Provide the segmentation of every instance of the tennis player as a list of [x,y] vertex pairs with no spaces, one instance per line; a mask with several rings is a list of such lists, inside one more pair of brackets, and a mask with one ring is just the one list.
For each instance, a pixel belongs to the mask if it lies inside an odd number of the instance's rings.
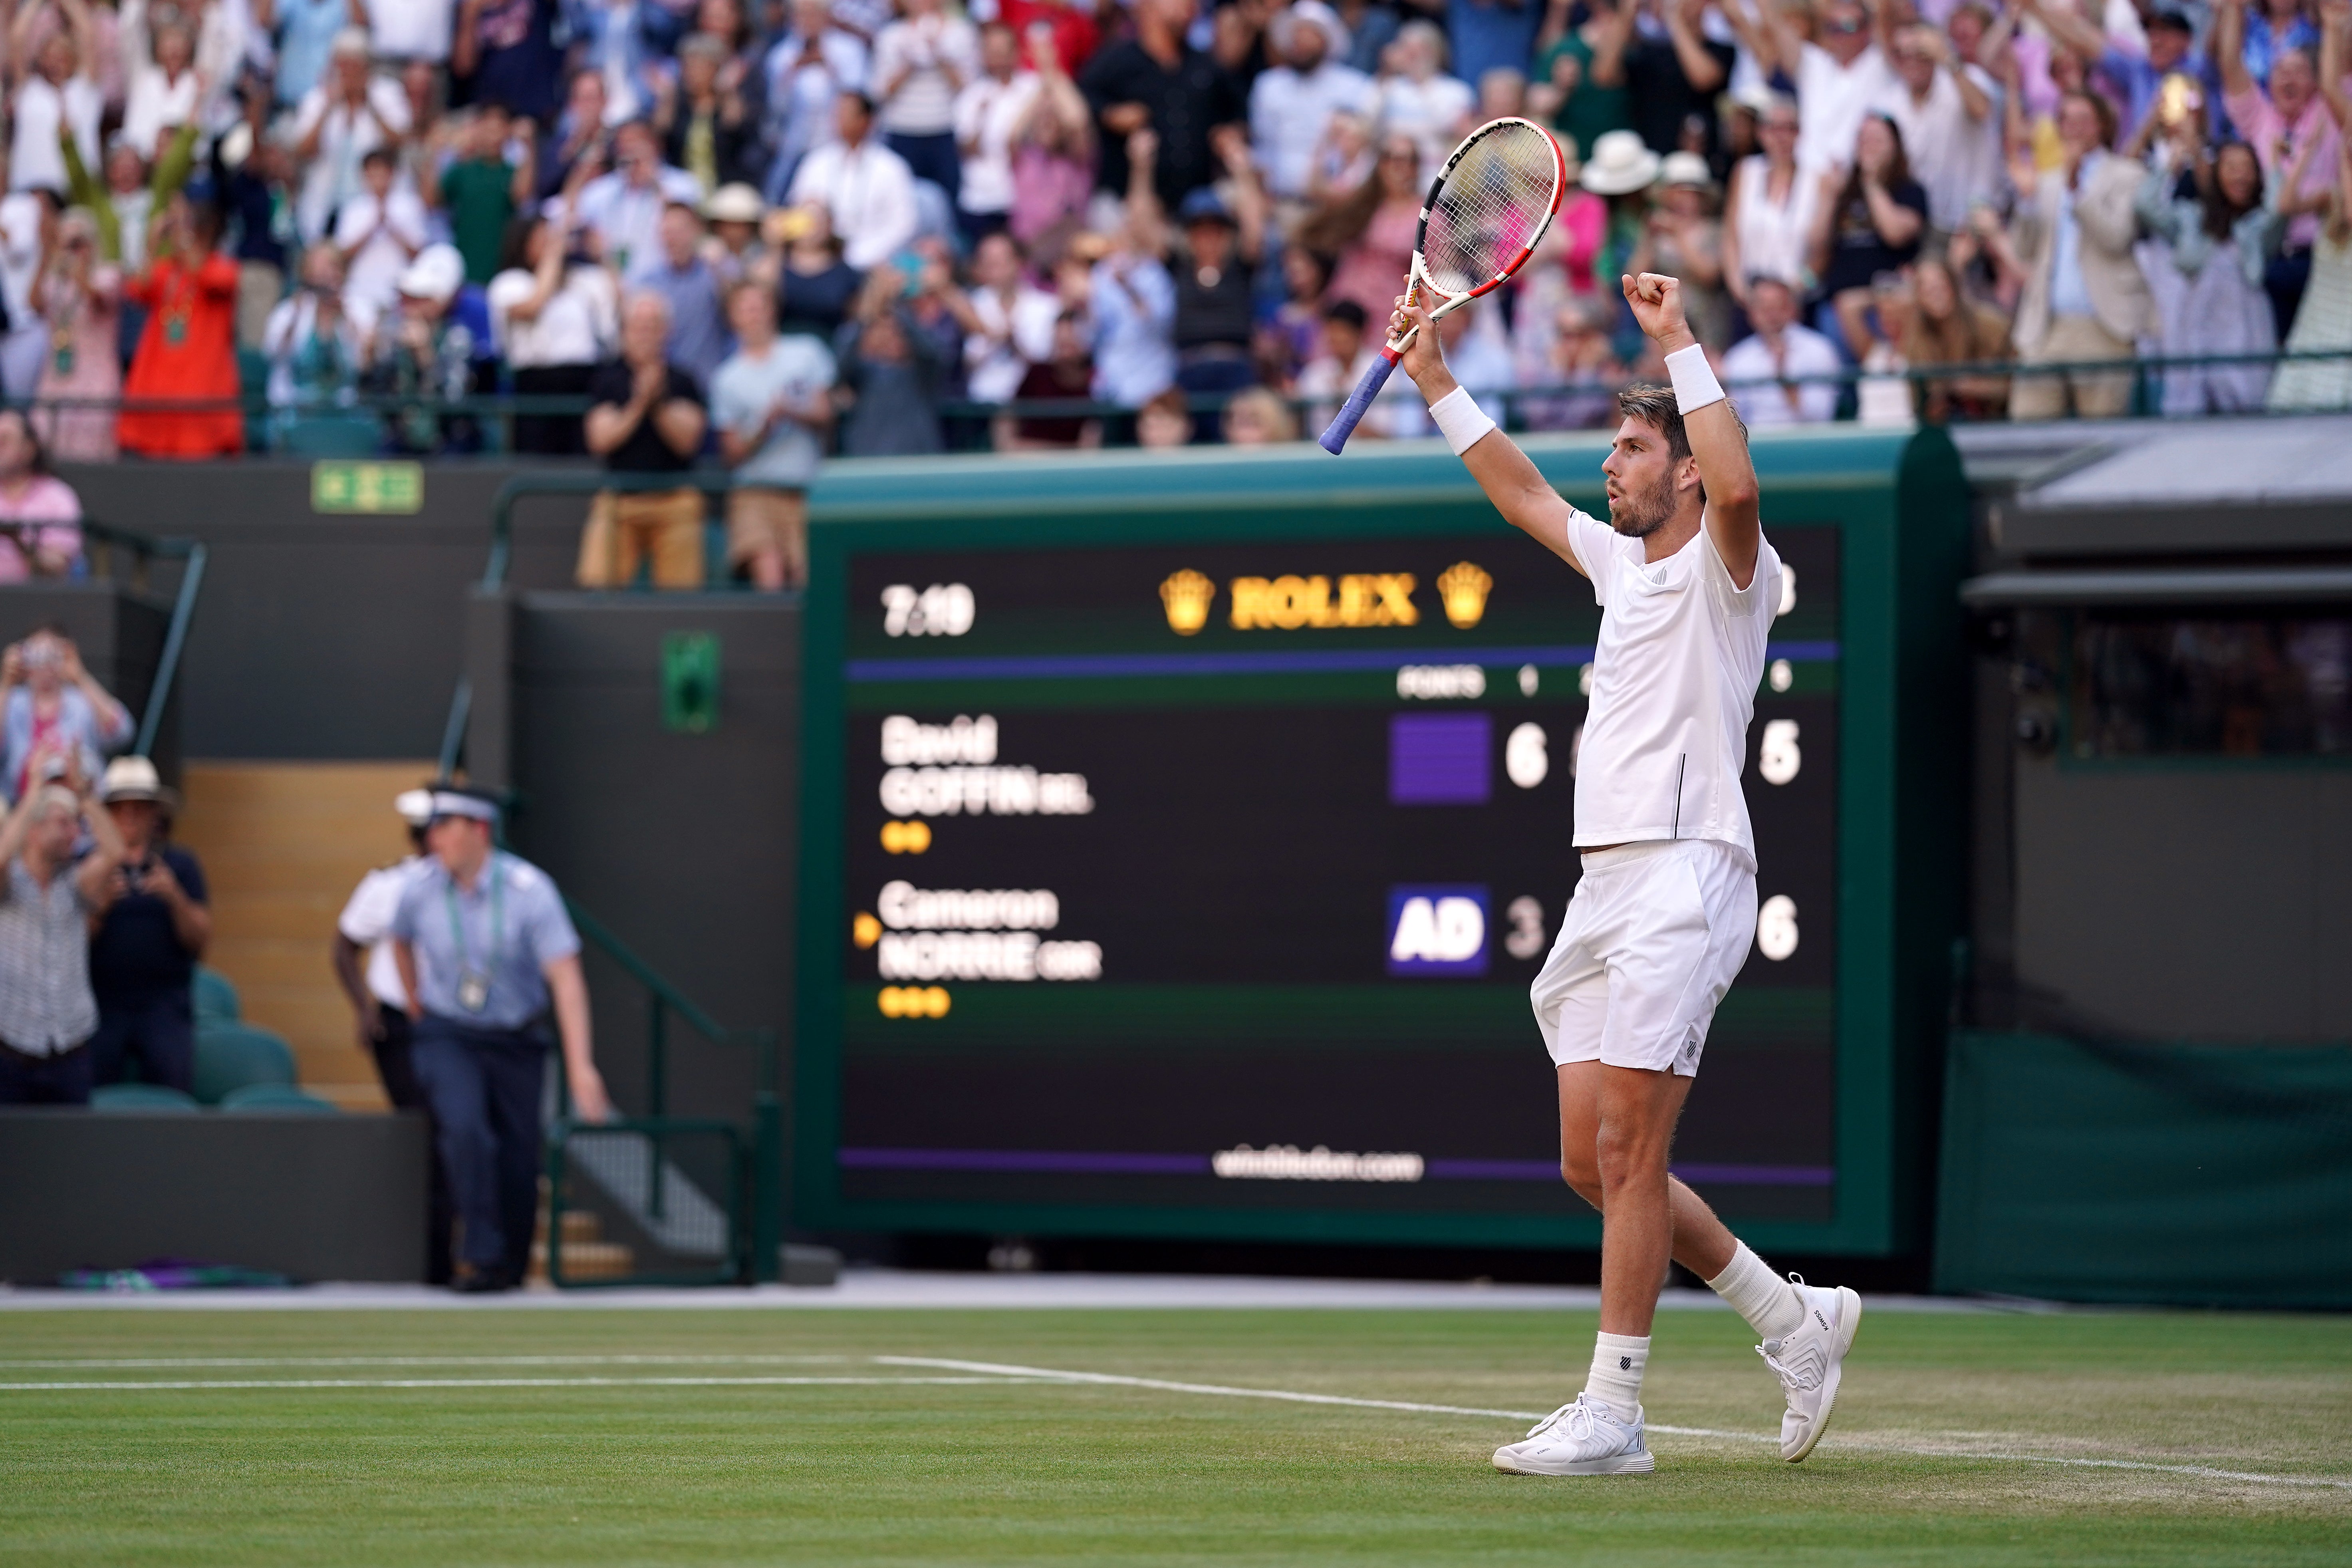
[[1603,466],[1611,520],[1606,524],[1569,505],[1449,374],[1428,310],[1399,302],[1391,334],[1421,329],[1402,358],[1441,431],[1500,513],[1591,580],[1603,611],[1576,776],[1574,839],[1583,869],[1554,946],[1530,991],[1538,1026],[1557,1068],[1564,1180],[1603,1215],[1601,1330],[1584,1391],[1493,1458],[1498,1469],[1529,1475],[1591,1475],[1652,1471],[1640,1395],[1656,1303],[1669,1256],[1721,1294],[1763,1338],[1759,1352],[1786,1391],[1780,1456],[1801,1461],[1826,1429],[1862,1307],[1855,1292],[1776,1277],[1667,1166],[1673,1136],[1717,1007],[1748,957],[1758,916],[1754,839],[1740,782],[1753,704],[1781,590],[1781,563],[1759,530],[1759,489],[1743,427],[1689,328],[1676,279],[1647,272],[1621,283],[1634,316],[1663,353],[1674,386],[1634,386],[1618,398],[1623,418]]

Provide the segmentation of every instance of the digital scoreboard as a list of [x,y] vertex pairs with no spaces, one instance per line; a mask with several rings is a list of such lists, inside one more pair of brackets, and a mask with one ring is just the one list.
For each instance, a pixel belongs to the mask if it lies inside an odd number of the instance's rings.
[[[1559,1180],[1555,1080],[1528,998],[1579,877],[1571,805],[1599,610],[1583,576],[1496,518],[1454,470],[1457,494],[1257,510],[1218,487],[1265,480],[1244,463],[1188,506],[1154,494],[1022,519],[921,517],[820,527],[811,605],[796,1206],[804,1223],[876,1228],[1591,1245],[1598,1223]],[[1885,1141],[1853,1138],[1856,1086],[1886,1079],[1892,1036],[1857,1038],[1840,991],[1850,922],[1874,918],[1848,868],[1852,495],[1810,509],[1767,489],[1767,531],[1789,567],[1743,775],[1759,845],[1760,919],[1746,967],[1715,1019],[1673,1163],[1729,1219],[1779,1241],[1882,1249],[1889,1241]],[[1894,461],[1882,439],[1880,507],[1891,513]]]

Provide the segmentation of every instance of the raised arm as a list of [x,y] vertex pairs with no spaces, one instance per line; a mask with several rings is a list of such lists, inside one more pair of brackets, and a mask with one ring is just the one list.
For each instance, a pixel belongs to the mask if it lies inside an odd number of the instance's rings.
[[[1498,428],[1494,428],[1461,452],[1463,464],[1506,521],[1522,530],[1582,574],[1591,575],[1570,545],[1567,524],[1572,510],[1517,445]],[[1405,306],[1402,300],[1389,328],[1392,337],[1410,328],[1419,328],[1399,362],[1432,405],[1458,390],[1459,384],[1444,363],[1437,329],[1425,305]]]
[[[1745,434],[1728,398],[1721,398],[1684,415],[1685,429],[1706,499],[1704,524],[1735,584],[1743,590],[1752,583],[1760,549],[1759,488]],[[1664,357],[1697,347],[1697,340],[1686,322],[1680,283],[1674,278],[1646,273],[1621,278],[1622,290],[1642,328]]]
[[2245,27],[2244,0],[2219,0],[2213,25],[2211,52],[2218,66],[2225,96],[2242,95],[2255,86],[2243,59]]

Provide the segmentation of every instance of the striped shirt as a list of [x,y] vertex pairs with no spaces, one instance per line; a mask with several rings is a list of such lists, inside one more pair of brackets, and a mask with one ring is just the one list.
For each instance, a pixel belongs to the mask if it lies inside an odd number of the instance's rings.
[[97,1030],[98,1014],[89,977],[89,908],[83,900],[71,866],[60,866],[45,889],[18,858],[8,862],[0,893],[0,1042],[23,1054],[43,1057],[60,1055],[84,1043]]

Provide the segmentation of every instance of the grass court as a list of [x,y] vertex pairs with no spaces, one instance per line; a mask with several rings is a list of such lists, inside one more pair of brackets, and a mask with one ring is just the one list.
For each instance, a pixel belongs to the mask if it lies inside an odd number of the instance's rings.
[[[1728,1311],[1662,1311],[1646,1394],[1656,1476],[1551,1479],[1498,1476],[1487,1456],[1580,1386],[1595,1322],[1591,1312],[1507,1310],[19,1310],[0,1315],[0,1558],[11,1563],[626,1564],[1040,1563],[2343,1563],[2352,1559],[2352,1320],[2165,1313],[1867,1312],[1830,1437],[1800,1467],[1777,1461],[1778,1388]],[[1252,1397],[1217,1388],[1525,1413],[1528,1418]]]

